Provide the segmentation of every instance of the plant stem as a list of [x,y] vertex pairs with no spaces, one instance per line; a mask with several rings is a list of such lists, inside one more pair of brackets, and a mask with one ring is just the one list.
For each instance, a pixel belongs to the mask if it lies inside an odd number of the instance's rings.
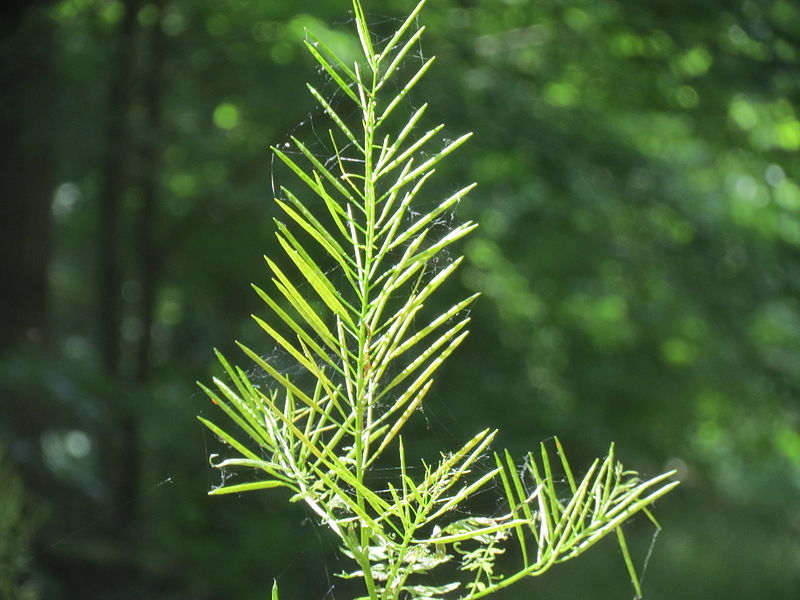
[[[356,477],[359,483],[363,483],[368,452],[372,389],[370,385],[370,347],[371,337],[368,324],[369,319],[371,283],[370,278],[373,257],[375,212],[375,186],[373,168],[373,151],[375,128],[375,90],[377,83],[377,72],[372,68],[372,85],[363,114],[364,138],[364,186],[365,218],[364,259],[360,275],[361,307],[358,324],[358,355],[356,403],[356,434],[355,443]],[[361,552],[366,564],[362,566],[370,600],[379,600],[369,563],[369,530],[363,522],[359,527]],[[360,509],[365,510],[365,500],[360,487],[357,491],[357,502]]]

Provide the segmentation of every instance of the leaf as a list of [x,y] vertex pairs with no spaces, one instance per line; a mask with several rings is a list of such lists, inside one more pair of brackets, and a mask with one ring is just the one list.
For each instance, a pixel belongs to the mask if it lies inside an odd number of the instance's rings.
[[385,59],[388,54],[390,54],[393,49],[417,17],[424,6],[427,0],[420,0],[413,10],[411,11],[402,24],[395,32],[390,40],[386,44],[379,57],[378,58],[378,63]]
[[376,129],[381,125],[423,76],[434,62],[435,57],[430,57],[410,79],[402,89],[388,105],[376,122]]
[[384,166],[378,165],[376,168],[375,179],[377,180],[381,178],[397,167],[409,158],[443,129],[445,125],[438,125],[424,134],[392,161]]
[[280,268],[271,259],[267,258],[266,259],[273,273],[277,276],[277,280],[272,279],[278,289],[290,303],[292,306],[322,339],[328,345],[336,351],[336,342],[335,338],[323,321],[296,288],[289,280]]
[[[434,209],[422,216],[400,235],[395,238],[389,246],[389,250],[403,243],[443,213],[448,210],[474,188],[478,184],[471,184],[452,195],[442,202]],[[451,237],[458,228],[449,234]]]
[[[514,527],[523,560],[523,566],[527,567],[529,563],[527,553],[527,548],[525,536],[522,524],[526,524],[530,522],[529,515],[526,520],[521,519],[519,515],[523,515],[527,516],[524,511],[520,509],[520,502],[524,503],[525,499],[521,498],[518,500],[510,484],[506,471],[505,465],[498,454],[494,453],[495,461],[499,469],[499,473],[508,504],[509,504],[510,514],[514,520],[518,519],[522,522],[515,525]],[[513,470],[513,463],[511,467]]]
[[[334,186],[350,204],[357,207],[363,212],[363,207],[359,206],[355,199],[348,189],[339,180],[301,141],[296,138],[292,137],[293,142],[314,167],[316,171],[313,175],[313,179],[317,180],[317,172],[322,174],[322,176]],[[327,195],[321,185],[317,181],[317,185],[313,188],[316,193],[325,199]],[[337,213],[341,216],[345,216],[347,212],[337,204]]]
[[617,536],[621,551],[633,585],[636,592],[636,599],[642,599],[642,592],[640,582],[631,558],[622,528],[621,527],[616,529]]
[[336,64],[345,74],[348,78],[355,82],[358,80],[354,72],[329,48],[313,31],[306,29],[306,34],[311,37],[316,46],[322,49],[328,57],[332,59]]
[[451,544],[471,540],[476,540],[486,543],[492,538],[495,538],[495,534],[503,532],[515,526],[515,522],[507,519],[503,520],[481,517],[469,517],[455,522],[444,528],[436,537],[429,540],[424,540],[424,542],[429,543]]
[[355,15],[357,31],[365,56],[372,67],[376,64],[376,56],[370,39],[370,35],[364,12],[360,0],[353,0],[353,6]]
[[230,445],[244,456],[248,457],[254,460],[259,460],[259,457],[240,443],[233,437],[228,434],[222,429],[211,422],[203,418],[198,416],[198,420],[214,433],[222,440]]
[[[278,306],[270,296],[260,288],[254,284],[251,285],[257,293],[278,316],[279,318],[295,332],[301,342],[313,350],[316,355],[336,370],[341,372],[341,368],[335,363],[331,357],[311,336],[307,331]],[[338,355],[338,348],[335,349]]]
[[237,342],[238,346],[255,362],[266,372],[282,385],[285,389],[298,397],[311,408],[318,412],[323,412],[317,403],[307,394],[277,369],[257,354],[242,344]]
[[284,211],[289,216],[307,232],[313,237],[340,266],[350,282],[354,285],[355,274],[352,261],[346,254],[338,242],[319,222],[316,218],[307,211],[299,213],[282,201],[276,199],[276,202]]
[[208,495],[222,495],[229,494],[280,487],[291,487],[284,482],[275,480],[267,480],[264,481],[240,484],[215,488],[208,492]]
[[[238,412],[232,408],[223,400],[211,390],[198,381],[199,386],[209,397],[216,406],[217,406],[256,442],[263,447],[270,448],[274,447],[272,441],[267,433],[263,431],[259,424],[253,423],[248,412],[237,406]],[[250,424],[240,416],[240,413],[244,414],[247,420],[251,420]]]
[[406,138],[416,125],[428,107],[426,102],[417,109],[397,136],[393,144],[389,145],[384,155],[382,155],[376,164],[376,171],[380,171],[385,163],[391,159],[400,148]]
[[309,283],[332,312],[342,318],[352,329],[357,328],[348,310],[337,297],[338,291],[307,254],[302,254],[293,248],[282,235],[277,235],[278,239],[285,252],[298,268]]
[[380,90],[390,79],[392,75],[406,56],[409,51],[419,40],[425,30],[424,26],[418,29],[397,53],[390,64],[383,73],[377,86],[376,85],[376,90]]
[[347,126],[344,121],[321,94],[311,85],[307,83],[307,88],[324,110],[328,113],[339,128],[357,148],[363,152],[363,147],[361,143]]
[[442,150],[437,154],[420,165],[402,177],[388,189],[387,194],[406,185],[420,176],[425,174],[435,165],[466,142],[474,134],[468,133],[450,143]]
[[[438,329],[447,322],[455,317],[464,310],[477,298],[479,294],[474,294],[455,305],[440,315],[426,326],[421,328],[418,332],[406,340],[400,345],[392,350],[389,356],[390,360],[402,354],[424,339]],[[466,319],[461,322],[465,324],[470,320]]]
[[341,90],[351,98],[359,107],[363,107],[359,98],[351,88],[342,78],[336,70],[321,54],[317,49],[317,44],[310,42],[306,40],[305,43],[307,48],[312,55],[325,70],[329,75],[337,84]]

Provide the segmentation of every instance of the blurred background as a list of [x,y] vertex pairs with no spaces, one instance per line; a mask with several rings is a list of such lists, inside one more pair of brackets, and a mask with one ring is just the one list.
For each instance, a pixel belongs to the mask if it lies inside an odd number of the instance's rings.
[[[441,304],[477,289],[484,295],[473,310],[472,335],[446,369],[415,427],[415,441],[435,455],[487,425],[503,429],[499,444],[520,453],[557,433],[577,464],[587,464],[614,440],[624,463],[648,476],[675,467],[684,484],[655,508],[664,529],[658,536],[644,518],[626,528],[638,568],[649,558],[643,581],[646,599],[800,598],[800,6],[789,0],[435,0],[422,13],[425,55],[439,58],[411,102],[430,102],[428,125],[444,120],[452,137],[473,130],[476,136],[436,177],[441,195],[475,179],[481,185],[458,208],[458,219],[476,219],[482,226],[462,247],[468,261]],[[334,573],[343,570],[330,537],[280,491],[210,499],[205,492],[220,481],[207,459],[221,448],[194,415],[218,416],[193,382],[210,379],[215,346],[248,369],[233,340],[271,351],[248,315],[265,311],[248,284],[268,281],[261,255],[274,252],[272,183],[296,186],[272,167],[269,148],[294,134],[314,139],[328,130],[303,82],[326,83],[301,44],[309,27],[345,55],[355,49],[350,1],[339,0],[6,0],[0,9],[0,136],[4,149],[0,204],[0,598],[35,600],[158,600],[265,599],[275,577],[286,600],[343,598]],[[619,549],[611,541],[540,578],[519,585],[502,598],[619,599],[634,596]],[[395,26],[414,1],[365,2],[378,32]]]

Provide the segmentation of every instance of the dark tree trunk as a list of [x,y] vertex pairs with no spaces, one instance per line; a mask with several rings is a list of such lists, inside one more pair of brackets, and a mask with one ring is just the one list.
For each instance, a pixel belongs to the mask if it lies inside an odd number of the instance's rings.
[[116,53],[112,62],[108,101],[108,118],[102,178],[99,201],[99,234],[98,255],[99,273],[98,298],[100,322],[100,352],[108,374],[115,376],[120,374],[122,299],[121,290],[123,275],[121,234],[123,221],[122,198],[129,180],[127,169],[131,156],[131,138],[128,123],[128,117],[134,95],[134,70],[136,50],[137,16],[140,0],[126,0],[124,16],[120,26],[120,33]]
[[120,508],[116,511],[116,528],[130,539],[136,539],[136,516],[139,487],[137,411],[122,383],[122,285],[125,278],[123,239],[125,216],[123,197],[131,182],[130,166],[135,156],[129,118],[135,95],[135,71],[137,51],[138,25],[137,17],[142,0],[124,0],[125,13],[120,24],[116,48],[110,64],[111,72],[108,91],[107,122],[104,161],[102,165],[99,202],[98,263],[99,351],[111,385],[122,390],[108,394],[117,421],[111,427],[112,436],[104,442],[110,447],[106,453],[105,473],[110,485],[112,506]]
[[[146,402],[146,390],[151,374],[152,333],[160,272],[160,255],[156,243],[155,234],[161,171],[161,72],[164,56],[164,38],[160,21],[144,32],[147,43],[142,92],[143,123],[141,129],[145,138],[138,140],[141,154],[139,184],[142,194],[142,203],[137,216],[136,235],[134,250],[137,261],[138,278],[142,288],[137,310],[142,332],[137,346],[133,351],[134,368],[133,375],[135,389],[142,392],[139,401]],[[133,523],[137,517],[138,482],[142,469],[139,416],[135,410],[125,412],[122,424],[122,443],[121,468],[128,478],[127,483],[122,489],[128,496],[125,512],[128,520]],[[157,0],[154,4],[162,15],[164,0]]]
[[[50,207],[53,190],[53,147],[50,142],[54,108],[53,27],[47,16],[45,2],[0,2],[0,140],[4,151],[0,166],[0,361],[14,358],[23,345],[43,347],[48,338],[48,269],[50,257],[51,217]],[[23,390],[16,384],[0,381],[0,443],[10,442],[10,458],[20,465],[18,472],[24,477],[26,486],[35,491],[46,489],[49,474],[42,469],[40,436],[44,425],[51,417],[36,391]]]
[[[144,385],[149,380],[151,367],[152,333],[160,272],[160,259],[162,255],[156,244],[155,233],[160,186],[162,141],[161,120],[161,78],[164,59],[164,36],[160,21],[148,30],[149,50],[143,91],[145,140],[142,149],[142,192],[143,200],[138,223],[138,255],[140,263],[141,296],[140,315],[143,334],[138,348],[136,378],[137,382]],[[162,15],[165,0],[157,0],[154,4]]]
[[52,27],[42,8],[43,2],[15,2],[2,3],[0,10],[0,136],[6,154],[0,164],[0,279],[0,355],[24,339],[33,342],[43,341],[46,331],[47,270],[49,260],[50,206],[53,189],[49,127],[52,122],[53,75],[52,62]]

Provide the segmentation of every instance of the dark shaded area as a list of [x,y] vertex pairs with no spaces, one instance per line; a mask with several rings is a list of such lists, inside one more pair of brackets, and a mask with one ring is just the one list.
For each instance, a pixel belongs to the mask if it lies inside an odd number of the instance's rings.
[[[515,0],[436,0],[424,11],[425,53],[439,58],[414,100],[431,102],[429,126],[444,120],[452,137],[471,129],[476,138],[439,173],[431,193],[446,194],[471,179],[481,185],[458,209],[458,217],[476,219],[482,227],[463,247],[469,264],[443,303],[477,289],[484,295],[473,310],[472,335],[442,375],[429,405],[414,425],[415,449],[430,456],[488,424],[503,429],[502,443],[520,454],[554,433],[586,464],[614,439],[626,464],[646,474],[677,467],[684,486],[657,507],[662,525],[643,581],[647,598],[796,598],[800,587],[800,203],[800,9],[788,0],[675,2]],[[267,148],[297,134],[323,150],[327,128],[303,82],[325,83],[301,45],[309,26],[345,55],[355,48],[347,1],[250,2],[246,0],[62,0],[3,3],[0,13],[0,134],[7,154],[0,167],[0,456],[0,501],[15,518],[0,540],[14,540],[18,561],[0,567],[0,591],[22,599],[263,599],[277,576],[284,598],[346,598],[332,541],[280,492],[211,499],[204,493],[218,481],[206,458],[219,447],[193,417],[213,411],[193,383],[210,377],[215,345],[233,359],[235,338],[268,355],[273,352],[247,315],[264,311],[247,284],[267,280],[260,255],[273,252],[271,185],[295,183],[272,165]],[[633,595],[617,547],[610,543],[503,597],[618,598]],[[628,527],[635,558],[642,566],[654,535],[651,525],[637,521]],[[378,29],[411,2],[366,3]]]

